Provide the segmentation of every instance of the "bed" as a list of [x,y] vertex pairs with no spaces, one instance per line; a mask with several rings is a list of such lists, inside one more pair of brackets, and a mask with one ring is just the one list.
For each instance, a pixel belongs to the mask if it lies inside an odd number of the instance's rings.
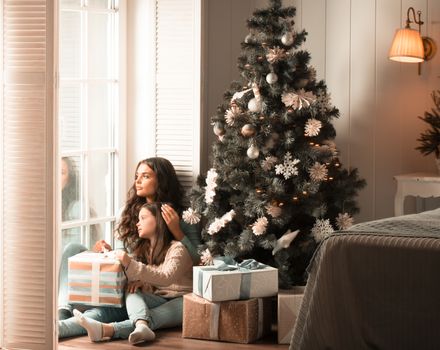
[[353,226],[350,230],[337,232],[327,237],[318,248],[308,269],[309,276],[303,300],[291,339],[290,350],[329,349],[347,350],[370,349],[440,349],[440,208],[432,211],[368,222]]

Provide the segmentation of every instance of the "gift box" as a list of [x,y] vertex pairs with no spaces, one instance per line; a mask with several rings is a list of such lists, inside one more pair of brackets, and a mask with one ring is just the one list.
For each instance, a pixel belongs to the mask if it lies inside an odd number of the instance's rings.
[[83,252],[68,259],[68,299],[69,303],[97,306],[105,306],[122,307],[124,303],[124,290],[126,279],[122,266],[119,260],[115,258],[112,252],[106,253]]
[[183,306],[183,314],[182,337],[223,341],[242,343],[250,343],[255,341],[265,335],[270,331],[271,321],[271,298],[254,298],[246,300],[215,302],[211,302],[192,293],[184,295]]
[[294,326],[298,315],[303,298],[304,292],[305,287],[295,287],[288,290],[280,290],[278,294],[278,344],[290,344]]
[[197,266],[193,267],[193,293],[210,301],[223,301],[265,297],[276,295],[278,291],[278,269],[250,260],[246,260],[242,263],[236,265],[226,264],[215,266]]

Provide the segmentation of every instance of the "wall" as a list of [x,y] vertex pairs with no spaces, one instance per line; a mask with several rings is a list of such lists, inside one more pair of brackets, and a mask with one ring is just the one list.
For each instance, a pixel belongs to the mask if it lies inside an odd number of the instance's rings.
[[[296,26],[307,30],[309,34],[304,46],[312,54],[312,63],[317,69],[318,77],[326,80],[334,105],[339,108],[341,116],[335,123],[337,134],[336,142],[341,152],[341,160],[346,167],[357,167],[368,184],[358,197],[361,210],[356,221],[364,221],[393,215],[393,203],[396,186],[392,176],[399,174],[420,171],[435,172],[434,157],[424,157],[415,149],[419,135],[426,127],[417,117],[432,107],[430,92],[440,87],[440,54],[422,65],[422,75],[417,74],[417,65],[395,63],[386,58],[395,30],[405,22],[407,8],[411,6],[422,11],[422,20],[426,21],[421,31],[440,44],[440,2],[436,0],[289,0],[283,4],[297,6]],[[236,61],[240,51],[240,43],[248,33],[244,20],[251,15],[254,8],[266,6],[266,0],[207,0],[208,18],[207,87],[205,103],[209,119],[215,112],[216,106],[221,103],[224,90],[239,76],[236,66]],[[214,137],[210,125],[207,130],[209,143],[213,141]],[[414,202],[409,201],[406,209],[414,209]]]

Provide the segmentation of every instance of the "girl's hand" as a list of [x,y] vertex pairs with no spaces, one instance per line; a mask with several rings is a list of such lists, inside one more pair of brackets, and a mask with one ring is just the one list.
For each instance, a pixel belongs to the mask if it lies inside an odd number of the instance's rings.
[[143,284],[141,281],[133,281],[129,282],[126,288],[127,292],[130,293],[135,293],[138,289],[142,288]]
[[124,268],[127,268],[129,265],[131,261],[131,257],[125,252],[121,250],[117,250],[116,252],[115,250],[115,258],[119,260],[121,260],[120,261]]
[[162,216],[168,227],[168,228],[173,235],[175,239],[179,241],[183,239],[184,235],[181,229],[180,228],[180,219],[178,214],[177,213],[170,205],[166,204],[162,204],[161,208],[162,214]]
[[93,251],[98,253],[107,251],[111,251],[112,249],[112,247],[104,240],[100,240],[96,242],[92,249]]

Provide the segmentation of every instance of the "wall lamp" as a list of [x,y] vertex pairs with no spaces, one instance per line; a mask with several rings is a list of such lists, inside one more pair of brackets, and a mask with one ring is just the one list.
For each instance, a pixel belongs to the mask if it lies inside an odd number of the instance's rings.
[[[431,38],[421,36],[421,27],[424,23],[421,19],[421,11],[417,11],[418,18],[416,18],[416,13],[413,7],[409,7],[407,11],[407,16],[405,28],[396,31],[389,53],[389,59],[397,62],[414,63],[419,63],[419,76],[420,74],[420,63],[432,59],[435,54],[437,49],[434,40]],[[413,22],[418,25],[418,30],[412,29],[409,24]],[[413,16],[413,21],[410,20],[410,12]]]

